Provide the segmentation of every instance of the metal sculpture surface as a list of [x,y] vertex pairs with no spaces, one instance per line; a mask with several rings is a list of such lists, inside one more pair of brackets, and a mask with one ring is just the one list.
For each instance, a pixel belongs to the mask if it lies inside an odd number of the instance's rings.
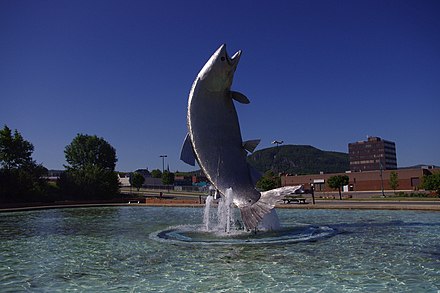
[[257,172],[253,171],[246,161],[247,151],[252,152],[261,140],[252,140],[243,142],[240,130],[238,118],[233,100],[241,103],[248,104],[250,100],[244,95],[235,91],[230,91],[235,71],[241,55],[241,50],[229,57],[226,51],[226,45],[221,45],[206,63],[197,76],[192,86],[189,96],[187,118],[188,133],[182,148],[181,159],[185,162],[194,166],[196,160],[212,184],[224,195],[228,188],[232,188],[234,196],[233,203],[240,209],[243,222],[248,229],[253,229],[261,222],[262,218],[272,210],[278,198],[288,192],[289,188],[261,193],[255,189],[255,184],[259,177]]

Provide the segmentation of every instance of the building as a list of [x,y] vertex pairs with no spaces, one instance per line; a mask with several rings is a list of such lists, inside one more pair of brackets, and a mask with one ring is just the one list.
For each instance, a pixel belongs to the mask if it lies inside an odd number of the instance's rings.
[[350,169],[352,172],[382,170],[397,170],[396,148],[394,142],[385,140],[378,137],[368,137],[368,141],[361,141],[353,143],[349,143],[348,147],[349,151]]
[[314,188],[316,192],[330,192],[335,191],[327,185],[328,178],[337,175],[347,175],[349,178],[349,184],[344,187],[344,191],[381,191],[383,184],[383,189],[389,191],[393,191],[390,185],[390,175],[393,171],[397,173],[398,181],[398,188],[395,190],[404,191],[411,191],[418,190],[424,175],[429,175],[440,170],[440,169],[418,168],[412,169],[385,170],[383,171],[378,170],[361,172],[351,172],[331,174],[294,175],[281,175],[281,182],[282,186],[286,186],[303,185],[308,190],[313,183]]
[[119,183],[121,187],[127,187],[131,186],[130,181],[130,174],[128,173],[117,173],[118,177]]
[[174,185],[175,186],[192,186],[192,176],[176,175],[175,174]]

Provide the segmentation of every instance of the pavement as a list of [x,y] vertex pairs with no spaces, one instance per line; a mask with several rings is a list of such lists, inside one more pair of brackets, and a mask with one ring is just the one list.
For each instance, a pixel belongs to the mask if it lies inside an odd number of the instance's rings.
[[314,205],[310,200],[305,204],[280,204],[275,207],[280,208],[292,208],[315,209],[371,209],[394,210],[417,210],[436,211],[440,211],[440,201],[436,200],[428,201],[429,200],[418,201],[410,200],[412,201],[404,200],[316,200]]
[[[426,199],[416,199],[412,200],[404,199],[378,198],[380,199],[364,198],[359,197],[341,200],[315,198],[315,204],[313,204],[311,196],[306,196],[306,204],[295,203],[285,204],[281,202],[275,208],[304,209],[371,209],[394,210],[409,210],[432,211],[440,211],[440,198]],[[133,200],[126,200],[122,202],[107,202],[103,201],[99,202],[71,202],[48,204],[39,203],[33,204],[29,204],[25,206],[13,205],[0,205],[0,212],[19,211],[41,209],[66,208],[83,207],[110,206],[162,206],[185,207],[203,207],[206,194],[198,197],[185,195],[181,196],[177,195],[165,196],[161,198],[157,196],[147,196],[143,198],[137,198]]]

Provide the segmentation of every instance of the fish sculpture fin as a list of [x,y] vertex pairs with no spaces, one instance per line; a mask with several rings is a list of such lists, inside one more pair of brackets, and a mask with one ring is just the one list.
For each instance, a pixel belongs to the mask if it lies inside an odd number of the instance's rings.
[[244,149],[245,149],[251,153],[253,153],[253,152],[260,142],[261,140],[259,139],[255,139],[257,140],[250,140],[243,142],[243,145]]
[[184,141],[181,151],[180,159],[184,162],[192,166],[195,166],[195,154],[192,145],[190,136],[187,134]]
[[259,200],[252,205],[244,207],[240,209],[243,222],[246,228],[250,230],[256,228],[266,214],[267,214],[274,208],[277,201],[282,199],[286,195],[293,193],[298,189],[301,188],[301,184],[297,186],[288,186],[275,189],[264,192],[262,192]]
[[250,100],[243,94],[235,91],[231,91],[231,98],[235,100],[240,103],[245,104],[249,104],[250,102]]
[[271,211],[272,207],[264,202],[260,200],[253,204],[254,205],[244,207],[240,209],[242,220],[246,229],[251,230],[252,230],[257,227],[260,222],[262,221],[263,217]]

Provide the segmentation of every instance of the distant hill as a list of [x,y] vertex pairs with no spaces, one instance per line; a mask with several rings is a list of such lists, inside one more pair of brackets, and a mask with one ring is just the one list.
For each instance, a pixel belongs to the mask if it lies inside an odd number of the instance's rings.
[[276,173],[280,172],[294,174],[319,174],[319,172],[332,173],[344,172],[349,170],[349,157],[347,153],[327,151],[321,150],[309,145],[282,145],[284,146],[274,147],[259,150],[248,156],[248,163],[261,173],[272,170]]
[[402,167],[397,168],[400,169],[418,169],[422,168],[435,169],[440,168],[440,166],[435,165],[423,164],[419,164],[417,165]]

